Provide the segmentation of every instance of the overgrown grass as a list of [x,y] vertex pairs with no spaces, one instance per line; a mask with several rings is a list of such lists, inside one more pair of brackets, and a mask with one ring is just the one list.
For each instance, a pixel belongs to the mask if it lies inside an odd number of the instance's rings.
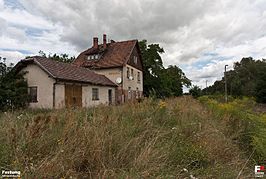
[[254,164],[260,164],[263,160],[265,165],[266,153],[266,115],[262,113],[260,114],[254,112],[255,103],[254,99],[245,97],[241,99],[232,100],[231,102],[227,103],[220,103],[213,99],[206,96],[198,98],[202,103],[206,104],[213,114],[215,114],[217,119],[223,119],[227,126],[223,132],[227,136],[232,138],[238,145],[241,150],[245,151],[247,155],[252,155],[252,159]]
[[[141,178],[185,178],[191,175],[201,178],[235,178],[243,167],[248,157],[247,150],[243,150],[236,141],[241,140],[229,135],[228,122],[231,118],[224,114],[205,107],[197,101],[189,97],[169,99],[164,101],[148,99],[141,103],[127,104],[120,106],[101,106],[89,109],[54,110],[40,111],[18,111],[14,113],[0,113],[0,164],[2,169],[21,170],[23,178]],[[266,145],[254,137],[251,143],[261,147],[256,150],[256,155],[263,156],[262,148]],[[246,165],[240,176],[251,176],[253,172],[253,166]]]

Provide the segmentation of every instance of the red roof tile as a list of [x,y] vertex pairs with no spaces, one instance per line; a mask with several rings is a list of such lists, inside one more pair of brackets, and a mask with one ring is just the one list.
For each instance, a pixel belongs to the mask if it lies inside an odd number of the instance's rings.
[[[73,63],[74,64],[78,66],[88,67],[99,68],[110,68],[124,66],[122,65],[126,64],[135,46],[136,46],[137,40],[131,40],[127,41],[117,42],[108,43],[106,49],[103,48],[103,45],[99,45],[99,49],[90,48],[81,53]],[[90,54],[100,54],[100,59],[94,60],[89,60],[87,59]]]
[[60,62],[43,57],[36,56],[20,61],[22,62],[18,62],[22,64],[34,63],[36,64],[54,78],[56,79],[63,80],[81,82],[93,84],[97,85],[112,86],[117,86],[117,85],[113,83],[113,82],[103,75],[96,74],[96,73],[86,68],[76,66],[71,64]]

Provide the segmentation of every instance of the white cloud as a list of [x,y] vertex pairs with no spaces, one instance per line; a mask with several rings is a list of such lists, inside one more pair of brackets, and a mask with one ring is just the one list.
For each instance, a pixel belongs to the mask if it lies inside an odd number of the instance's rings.
[[[3,0],[0,0],[0,48],[5,48],[17,50],[26,50],[36,54],[39,50],[55,53],[69,53],[76,56],[80,51],[91,46],[92,37],[107,33],[108,37],[118,41],[135,38],[140,39],[146,39],[151,43],[159,43],[164,48],[166,53],[163,56],[165,67],[171,64],[187,66],[184,70],[191,79],[203,87],[205,79],[210,80],[209,84],[215,80],[222,77],[224,64],[229,63],[229,65],[245,56],[252,56],[255,58],[265,58],[266,54],[266,36],[265,32],[266,26],[266,4],[265,0],[225,0],[221,1],[205,0],[190,1],[184,0],[168,0],[167,2],[163,0],[108,0],[110,1],[100,0],[95,1],[89,0],[67,0],[55,1],[51,0],[47,1],[39,0],[19,0],[24,8],[11,8],[4,5]],[[31,28],[41,30],[39,35],[35,36],[26,31]],[[206,66],[197,66],[201,63]],[[208,53],[214,54],[216,55],[208,55]]]
[[0,0],[0,9],[1,11],[4,7],[4,1],[2,0]]
[[25,54],[22,53],[18,51],[1,51],[0,49],[0,57],[2,57],[6,58],[6,63],[9,65],[11,63],[15,64],[20,60],[24,58],[25,58]]

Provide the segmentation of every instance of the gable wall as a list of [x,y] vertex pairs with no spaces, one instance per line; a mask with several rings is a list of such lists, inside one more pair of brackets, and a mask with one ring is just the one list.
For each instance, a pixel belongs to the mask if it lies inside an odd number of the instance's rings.
[[[140,54],[139,54],[136,46],[135,46],[129,59],[127,64],[141,71],[143,70],[142,68],[142,64]],[[134,56],[136,56],[138,60],[137,59],[137,64],[134,63]]]
[[99,74],[104,75],[108,78],[114,83],[117,84],[116,81],[116,79],[120,77],[121,79],[122,77],[122,66],[121,68],[117,68],[103,69],[98,69],[93,71]]
[[33,103],[29,103],[29,107],[32,108],[53,108],[53,83],[56,81],[52,78],[48,77],[48,74],[41,69],[41,68],[34,64],[29,64],[31,65],[26,65],[28,66],[24,68],[23,71],[27,72],[24,77],[27,79],[28,84],[29,88],[31,86],[37,86],[37,101],[39,102]]

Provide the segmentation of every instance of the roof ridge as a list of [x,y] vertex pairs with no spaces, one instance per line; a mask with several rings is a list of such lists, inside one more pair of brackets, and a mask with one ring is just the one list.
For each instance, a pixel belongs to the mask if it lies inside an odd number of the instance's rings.
[[[94,84],[98,84],[116,86],[115,82],[114,84],[109,78],[108,79],[105,75],[99,74],[95,72],[94,71],[84,67],[80,67],[75,65],[71,63],[66,63],[54,60],[53,60],[50,58],[38,56],[34,56],[27,59],[22,60],[22,62],[32,61],[32,62],[36,64],[42,69],[48,73],[51,77],[61,79],[62,77],[63,72],[72,74],[72,77],[76,75],[79,76],[79,74],[84,74],[82,75],[81,75],[79,80],[82,81],[81,77],[82,78],[86,77],[87,78],[92,78],[89,80],[86,80],[88,83],[89,81]],[[99,79],[95,81],[96,80],[90,80],[94,78],[96,77],[100,78]],[[102,81],[101,83],[97,82],[98,80]],[[54,67],[59,68],[55,70]],[[69,77],[70,76],[66,77],[69,78]]]

